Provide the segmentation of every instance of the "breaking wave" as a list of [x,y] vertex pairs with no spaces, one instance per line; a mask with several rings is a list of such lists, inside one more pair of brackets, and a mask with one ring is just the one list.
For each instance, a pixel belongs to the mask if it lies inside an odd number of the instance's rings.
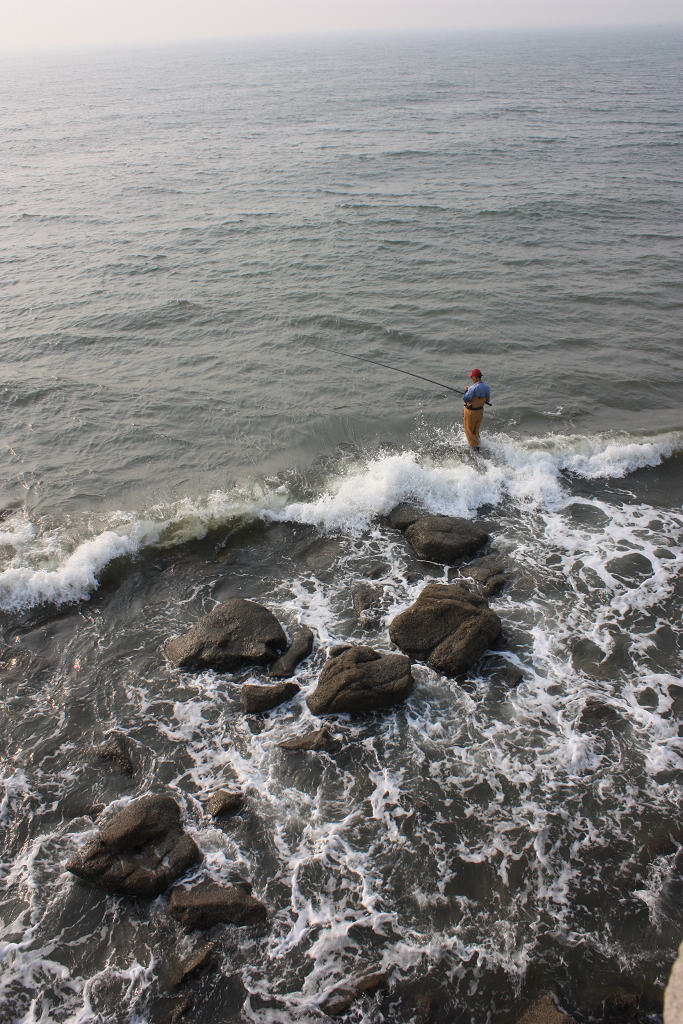
[[217,491],[202,499],[185,498],[171,505],[155,506],[142,515],[115,511],[97,530],[89,526],[90,535],[72,538],[70,529],[43,530],[21,513],[15,513],[1,524],[0,548],[5,566],[0,573],[0,610],[19,611],[44,603],[64,604],[87,600],[98,587],[101,574],[114,560],[133,556],[146,547],[179,545],[248,518],[308,524],[324,532],[343,531],[357,536],[401,501],[414,501],[430,513],[472,517],[484,506],[499,506],[510,501],[516,507],[554,508],[571,499],[565,473],[586,480],[622,479],[635,470],[658,466],[681,450],[681,433],[671,433],[649,440],[620,435],[603,435],[590,438],[577,435],[553,435],[521,441],[502,434],[491,434],[481,454],[469,453],[459,435],[435,434],[425,451],[416,447],[397,452],[379,452],[355,460],[316,484],[315,494],[298,497],[290,483],[277,479],[236,487],[230,492]]

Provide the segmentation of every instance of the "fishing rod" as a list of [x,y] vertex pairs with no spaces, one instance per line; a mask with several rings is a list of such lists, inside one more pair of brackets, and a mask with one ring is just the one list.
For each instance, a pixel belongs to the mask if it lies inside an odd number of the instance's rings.
[[[465,393],[461,390],[457,389],[427,377],[413,373],[370,358],[348,353],[337,349],[331,349],[324,346],[316,346],[319,348],[330,353],[342,356],[347,358],[360,360],[425,381],[460,395]],[[486,405],[492,404],[487,401]]]

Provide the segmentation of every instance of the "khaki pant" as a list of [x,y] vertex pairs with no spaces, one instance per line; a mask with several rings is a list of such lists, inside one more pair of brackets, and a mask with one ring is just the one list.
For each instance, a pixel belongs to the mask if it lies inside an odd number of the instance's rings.
[[480,428],[483,418],[483,408],[475,409],[469,409],[465,406],[464,411],[464,427],[466,439],[469,445],[474,448],[479,448],[479,434]]

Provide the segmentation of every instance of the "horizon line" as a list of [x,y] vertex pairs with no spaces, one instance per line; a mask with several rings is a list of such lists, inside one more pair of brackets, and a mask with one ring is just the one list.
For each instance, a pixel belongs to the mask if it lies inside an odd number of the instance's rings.
[[556,24],[542,23],[523,25],[428,26],[417,28],[348,28],[316,30],[282,30],[274,32],[253,31],[228,35],[179,37],[164,39],[67,42],[61,43],[41,43],[30,45],[4,46],[0,43],[0,55],[35,55],[55,53],[79,53],[111,51],[172,49],[184,46],[206,46],[230,43],[289,40],[314,41],[341,39],[374,39],[394,37],[413,37],[448,34],[455,35],[508,33],[518,34],[546,32],[551,33],[655,30],[676,28],[683,29],[683,16],[678,20],[628,23],[608,21],[588,24]]

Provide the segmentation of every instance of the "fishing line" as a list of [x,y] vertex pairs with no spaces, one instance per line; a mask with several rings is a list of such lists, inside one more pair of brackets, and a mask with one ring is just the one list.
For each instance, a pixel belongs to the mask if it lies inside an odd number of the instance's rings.
[[[465,392],[430,378],[399,368],[390,365],[370,358],[348,353],[337,349],[332,349],[318,345],[317,348],[324,351],[351,359],[355,359],[366,362],[431,383],[437,386],[462,396]],[[492,404],[487,401],[486,405]]]

